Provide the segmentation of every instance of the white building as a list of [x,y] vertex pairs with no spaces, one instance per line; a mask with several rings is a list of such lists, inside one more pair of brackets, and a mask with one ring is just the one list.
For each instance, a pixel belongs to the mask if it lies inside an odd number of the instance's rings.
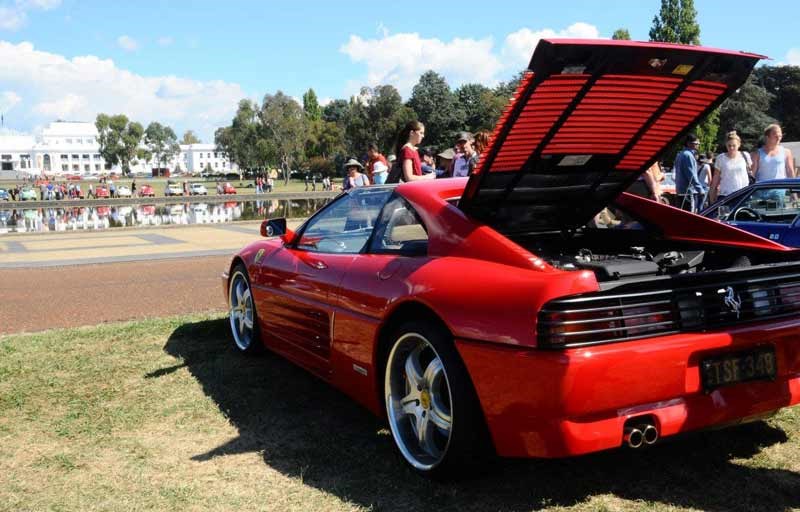
[[[0,135],[0,179],[18,179],[25,175],[67,175],[98,175],[106,173],[121,173],[119,165],[107,170],[104,160],[99,152],[98,133],[93,123],[56,121],[49,124],[38,137],[27,135]],[[238,167],[230,162],[225,154],[217,152],[214,144],[180,145],[180,153],[165,165],[173,172],[179,171],[195,173],[203,172],[210,166],[212,173],[238,172]],[[159,166],[153,157],[149,162],[142,161],[133,163],[130,167],[133,173],[150,175],[152,168]]]

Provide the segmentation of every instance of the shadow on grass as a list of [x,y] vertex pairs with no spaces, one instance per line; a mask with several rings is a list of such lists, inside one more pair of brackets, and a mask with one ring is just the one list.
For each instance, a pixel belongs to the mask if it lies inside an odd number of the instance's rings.
[[303,482],[354,503],[382,510],[437,509],[454,510],[529,510],[547,506],[572,506],[597,495],[610,494],[626,499],[716,511],[741,510],[781,511],[800,506],[800,474],[788,470],[746,467],[736,461],[757,455],[763,448],[788,441],[785,433],[762,422],[718,431],[693,434],[643,451],[616,450],[572,459],[554,460],[506,460],[497,462],[484,475],[467,482],[440,484],[426,481],[407,469],[395,451],[383,424],[344,395],[281,358],[271,354],[251,359],[234,351],[225,319],[183,325],[174,331],[164,348],[169,354],[183,359],[185,364],[159,370],[147,377],[155,378],[186,366],[239,432],[238,438],[209,452],[196,455],[194,460],[208,460],[217,456],[245,452],[262,452],[265,464],[289,476],[302,477]]

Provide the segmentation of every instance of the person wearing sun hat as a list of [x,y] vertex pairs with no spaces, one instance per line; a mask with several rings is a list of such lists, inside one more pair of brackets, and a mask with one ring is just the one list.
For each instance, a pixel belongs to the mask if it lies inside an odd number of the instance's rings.
[[346,173],[343,184],[342,190],[347,190],[351,188],[371,185],[370,184],[368,177],[360,171],[364,171],[364,166],[359,161],[354,158],[350,158],[344,165]]

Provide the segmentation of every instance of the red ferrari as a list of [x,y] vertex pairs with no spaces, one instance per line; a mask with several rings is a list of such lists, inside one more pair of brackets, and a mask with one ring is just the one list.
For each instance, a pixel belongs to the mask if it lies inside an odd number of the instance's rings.
[[238,251],[222,276],[236,349],[249,354],[265,347],[288,358],[386,418],[399,454],[417,472],[437,478],[464,471],[490,453],[511,457],[565,457],[620,447],[641,448],[674,434],[764,418],[800,400],[800,256],[796,251],[739,229],[622,192],[671,145],[743,83],[760,57],[750,54],[668,44],[611,41],[541,40],[514,98],[502,116],[476,173],[468,178],[358,188],[342,193],[292,233],[283,218],[263,222],[261,239]]

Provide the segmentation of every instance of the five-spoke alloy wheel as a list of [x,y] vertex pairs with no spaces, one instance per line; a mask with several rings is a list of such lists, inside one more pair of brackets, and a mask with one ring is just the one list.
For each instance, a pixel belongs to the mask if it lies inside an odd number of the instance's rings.
[[470,380],[449,336],[444,330],[424,322],[408,322],[394,333],[388,353],[384,376],[384,395],[388,421],[393,439],[403,458],[418,472],[434,478],[446,478],[462,471],[478,460],[485,448],[484,423]]
[[236,265],[229,280],[229,318],[231,330],[236,347],[241,351],[247,353],[259,351],[260,347],[254,303],[249,280],[246,269],[241,265]]

